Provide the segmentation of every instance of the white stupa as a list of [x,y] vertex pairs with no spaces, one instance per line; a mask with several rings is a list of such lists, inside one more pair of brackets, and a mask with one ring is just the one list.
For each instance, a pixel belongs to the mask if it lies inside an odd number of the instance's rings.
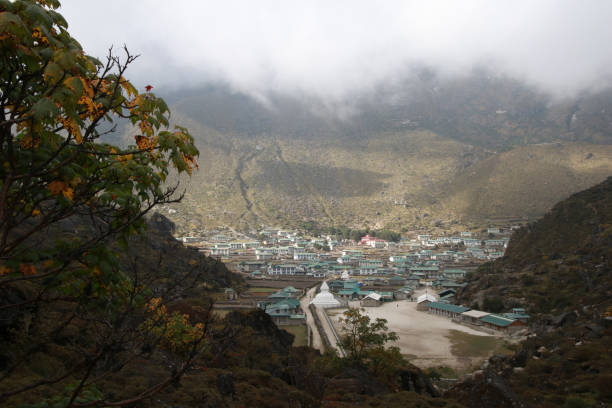
[[335,307],[341,306],[341,304],[334,296],[329,290],[329,287],[326,282],[323,282],[320,288],[320,291],[310,303],[318,307],[324,308]]
[[348,270],[347,272],[346,270],[342,272],[341,277],[342,280],[346,280],[350,279],[350,274],[349,276]]

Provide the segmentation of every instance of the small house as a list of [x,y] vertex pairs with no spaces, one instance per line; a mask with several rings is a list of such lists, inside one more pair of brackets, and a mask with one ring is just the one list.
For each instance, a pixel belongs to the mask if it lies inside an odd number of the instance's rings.
[[436,301],[436,297],[434,295],[426,293],[421,295],[417,298],[417,310],[422,311],[427,311],[428,309],[428,304]]
[[469,310],[462,313],[461,312],[461,317],[462,322],[479,326],[483,324],[482,320],[481,322],[481,318],[482,318],[489,315],[491,313],[475,310]]
[[493,330],[500,331],[506,334],[511,334],[524,328],[525,328],[526,324],[522,321],[509,318],[505,317],[501,315],[494,314],[490,314],[485,316],[480,319],[483,325],[488,328]]
[[471,309],[463,306],[452,305],[445,303],[439,302],[431,302],[427,305],[429,313],[446,317],[451,318],[457,318],[463,313]]
[[381,305],[382,303],[382,297],[380,294],[373,292],[375,293],[371,293],[366,296],[360,301],[360,305],[364,307],[377,307]]

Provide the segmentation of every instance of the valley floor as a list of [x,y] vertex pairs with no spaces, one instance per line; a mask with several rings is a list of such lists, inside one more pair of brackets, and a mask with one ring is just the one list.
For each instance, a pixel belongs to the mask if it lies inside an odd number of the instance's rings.
[[[496,351],[503,347],[504,339],[500,336],[495,336],[455,323],[450,319],[416,310],[416,302],[400,301],[383,303],[381,307],[371,307],[365,308],[366,314],[373,319],[378,318],[387,319],[389,330],[396,332],[399,336],[399,340],[395,344],[412,363],[422,368],[444,366],[450,367],[459,372],[464,372],[473,368]],[[327,310],[339,331],[341,325],[337,322],[345,309]],[[355,302],[351,307],[359,307],[359,302]]]

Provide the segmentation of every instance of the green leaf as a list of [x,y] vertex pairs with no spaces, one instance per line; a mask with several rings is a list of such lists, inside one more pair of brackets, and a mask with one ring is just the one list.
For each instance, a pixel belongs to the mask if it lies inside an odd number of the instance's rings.
[[44,97],[40,99],[32,106],[31,111],[35,120],[42,120],[48,117],[54,117],[59,113],[59,109],[51,99],[47,97]]
[[[34,22],[41,24],[48,28],[53,25],[53,21],[45,9],[35,4],[31,4],[24,10],[24,14],[30,19]],[[32,26],[35,24],[31,24]]]
[[54,83],[60,80],[63,75],[64,72],[60,66],[52,61],[50,62],[49,62],[44,72],[44,77],[45,81]]
[[0,12],[0,31],[6,31],[14,33],[15,32],[14,28],[19,27],[23,29],[27,29],[20,17],[15,14],[8,12]]
[[62,15],[52,10],[51,9],[48,13],[52,19],[54,23],[58,25],[60,27],[67,28],[68,24]]
[[78,99],[83,93],[83,85],[80,78],[76,77],[73,76],[68,78],[64,81],[64,85],[72,91],[77,97]]

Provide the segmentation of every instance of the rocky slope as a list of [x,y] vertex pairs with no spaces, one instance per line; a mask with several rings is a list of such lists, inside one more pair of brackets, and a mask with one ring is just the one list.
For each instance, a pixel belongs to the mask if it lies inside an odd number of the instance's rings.
[[612,383],[612,356],[609,351],[612,339],[612,177],[602,183],[578,193],[559,203],[540,220],[521,229],[513,235],[505,257],[482,267],[472,276],[466,289],[458,294],[458,300],[463,303],[480,307],[501,304],[505,308],[522,305],[533,316],[530,326],[531,334],[512,357],[495,356],[473,379],[458,386],[447,395],[471,406],[490,406],[485,399],[497,395],[501,406],[576,406],[585,407],[606,406],[612,402],[609,384]]
[[246,229],[261,224],[297,226],[303,221],[316,220],[323,224],[394,229],[428,227],[441,222],[449,229],[485,224],[488,219],[537,218],[570,194],[600,182],[612,173],[612,92],[606,91],[565,100],[554,99],[517,81],[480,72],[450,82],[424,70],[413,78],[391,84],[383,84],[370,94],[357,96],[342,106],[326,105],[324,101],[270,94],[266,103],[219,86],[174,93],[168,97],[175,121],[187,126],[195,137],[201,152],[200,169],[186,186],[186,196],[183,203],[175,207],[180,213],[172,216],[184,233],[194,232],[203,227],[226,224]]

